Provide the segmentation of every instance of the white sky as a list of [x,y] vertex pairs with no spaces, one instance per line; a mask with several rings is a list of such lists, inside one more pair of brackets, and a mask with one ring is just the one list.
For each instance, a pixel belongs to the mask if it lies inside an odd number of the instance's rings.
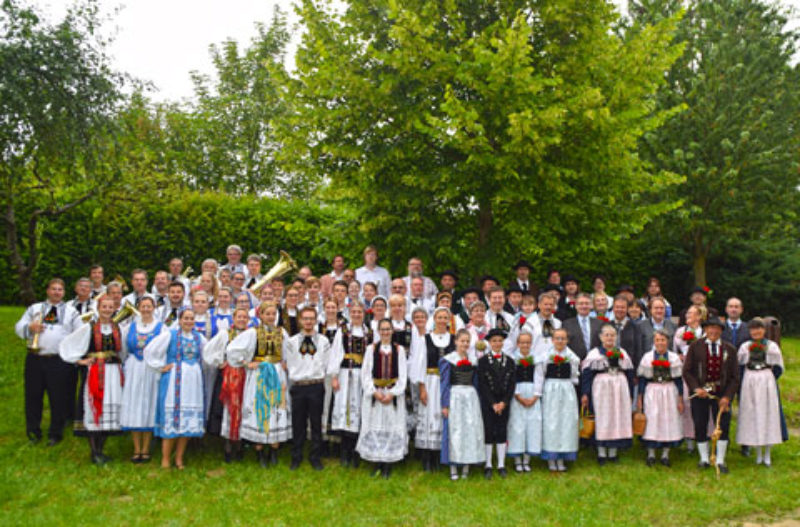
[[[290,26],[298,21],[291,7],[292,0],[99,0],[109,15],[116,7],[123,6],[122,10],[113,17],[113,25],[108,25],[109,29],[116,28],[115,41],[110,50],[117,69],[140,79],[153,82],[159,91],[150,94],[153,99],[176,101],[191,97],[193,93],[189,72],[195,70],[208,74],[213,72],[208,50],[210,44],[219,43],[231,37],[241,43],[248,43],[255,34],[254,23],[258,21],[269,23],[275,5],[279,5],[289,16]],[[53,20],[59,20],[72,0],[27,0]],[[800,0],[780,0],[785,4],[800,10]],[[295,31],[289,54],[296,48],[300,36]],[[626,0],[615,0],[620,5],[628,4]]]

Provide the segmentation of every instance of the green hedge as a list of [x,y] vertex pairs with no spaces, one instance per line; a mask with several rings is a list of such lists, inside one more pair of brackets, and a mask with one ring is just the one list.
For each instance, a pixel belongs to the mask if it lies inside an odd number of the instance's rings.
[[[268,255],[270,260],[264,263],[264,268],[271,267],[279,249],[284,249],[298,261],[312,265],[312,269],[326,269],[330,257],[344,242],[338,237],[329,238],[338,217],[334,210],[314,205],[266,198],[188,192],[166,202],[130,200],[107,206],[90,203],[46,225],[40,242],[42,258],[36,270],[37,291],[43,294],[45,280],[58,275],[67,281],[69,294],[76,278],[88,275],[88,267],[94,263],[103,264],[107,277],[120,273],[128,279],[131,269],[142,267],[152,273],[159,269],[166,269],[170,258],[180,256],[198,272],[203,259],[213,256],[224,263],[227,244],[236,243],[243,247],[245,253],[258,252]],[[1,302],[7,304],[19,303],[17,282],[7,263],[7,252],[3,248],[0,266]]]

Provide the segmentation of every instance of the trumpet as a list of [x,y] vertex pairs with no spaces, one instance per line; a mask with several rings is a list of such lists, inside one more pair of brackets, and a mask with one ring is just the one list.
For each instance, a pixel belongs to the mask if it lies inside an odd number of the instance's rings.
[[184,278],[189,278],[189,277],[194,271],[192,267],[188,266],[182,271],[180,276]]
[[291,271],[298,271],[298,264],[293,260],[289,254],[282,250],[281,249],[279,261],[255,284],[248,290],[257,296],[259,292],[269,281],[275,278],[280,277]]
[[116,314],[112,317],[112,321],[117,324],[118,324],[132,316],[140,316],[140,314],[136,308],[127,300],[125,303]]
[[[41,333],[34,333],[27,348],[29,352],[34,353],[38,353],[42,350],[39,345],[39,338]],[[34,322],[41,323],[43,319],[42,313],[38,313],[34,319]]]
[[97,317],[97,313],[93,310],[91,310],[91,309],[79,316],[79,318],[82,322],[86,323]]

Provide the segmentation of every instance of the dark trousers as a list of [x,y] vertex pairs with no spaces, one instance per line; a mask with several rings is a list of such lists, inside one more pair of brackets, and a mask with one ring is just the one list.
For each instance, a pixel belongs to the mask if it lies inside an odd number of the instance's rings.
[[[690,404],[695,431],[695,440],[699,443],[705,442],[709,440],[707,431],[708,427],[709,415],[711,414],[715,423],[719,409],[718,404],[718,400],[709,398],[705,399],[697,397],[690,400]],[[731,413],[729,409],[721,415],[720,426],[722,433],[720,440],[728,441],[731,417]]]
[[66,363],[59,356],[46,356],[27,353],[24,372],[25,396],[26,429],[28,437],[42,437],[41,426],[44,394],[47,393],[51,414],[49,437],[58,440],[62,439],[70,402],[74,397],[74,393],[71,398],[69,392],[70,381],[74,368],[71,364]]
[[310,462],[320,461],[322,436],[321,430],[322,424],[322,414],[324,403],[324,383],[308,385],[295,385],[290,388],[291,402],[293,443],[291,455],[293,461],[302,461],[303,449],[306,438],[307,424],[310,418],[311,438],[311,447],[309,455]]

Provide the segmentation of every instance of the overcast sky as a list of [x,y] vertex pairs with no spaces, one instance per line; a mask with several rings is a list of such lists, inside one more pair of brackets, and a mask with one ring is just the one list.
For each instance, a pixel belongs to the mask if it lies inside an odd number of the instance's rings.
[[[177,101],[193,95],[189,72],[195,69],[205,74],[213,71],[208,52],[209,44],[221,42],[231,37],[240,42],[249,42],[255,33],[254,21],[270,21],[275,5],[279,6],[290,15],[290,23],[297,23],[291,5],[291,0],[102,0],[101,4],[110,14],[115,7],[123,6],[108,29],[116,28],[115,42],[110,50],[117,69],[155,84],[158,90],[150,95],[155,99]],[[26,0],[37,6],[52,20],[59,20],[72,0]],[[800,0],[783,0],[784,4],[800,8]],[[298,37],[296,32],[289,53],[297,46]],[[614,0],[624,6],[627,0]]]

